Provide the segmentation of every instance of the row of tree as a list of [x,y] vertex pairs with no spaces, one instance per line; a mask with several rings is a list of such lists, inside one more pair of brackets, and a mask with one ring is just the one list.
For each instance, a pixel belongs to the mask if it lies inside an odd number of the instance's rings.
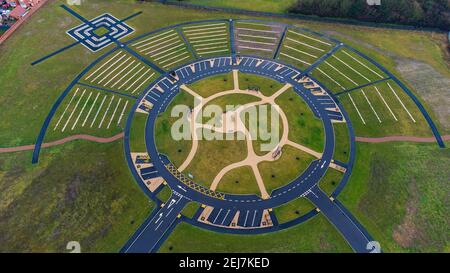
[[308,15],[315,15],[323,17],[331,17],[350,18],[365,21],[384,23],[406,24],[421,27],[432,27],[450,31],[450,0],[356,0],[298,0],[296,4],[290,9],[290,12]]

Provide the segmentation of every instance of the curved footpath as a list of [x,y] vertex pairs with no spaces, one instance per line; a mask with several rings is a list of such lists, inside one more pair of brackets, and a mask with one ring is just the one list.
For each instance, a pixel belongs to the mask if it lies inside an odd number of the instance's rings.
[[[108,138],[98,137],[95,136],[82,134],[70,136],[62,139],[51,142],[45,143],[42,144],[42,147],[49,147],[63,144],[71,141],[78,140],[85,140],[100,143],[108,143],[113,142],[119,139],[123,138],[124,134],[123,132],[120,133],[114,136]],[[0,148],[0,153],[16,152],[21,151],[33,150],[35,147],[35,145],[24,145],[26,146],[21,146],[5,148]]]

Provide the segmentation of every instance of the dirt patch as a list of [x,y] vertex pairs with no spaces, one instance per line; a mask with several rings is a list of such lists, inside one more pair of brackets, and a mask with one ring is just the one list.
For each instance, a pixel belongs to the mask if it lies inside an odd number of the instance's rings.
[[416,224],[414,220],[417,215],[419,200],[419,196],[416,183],[414,180],[410,185],[409,189],[410,193],[410,197],[407,203],[405,215],[401,224],[395,227],[392,235],[393,239],[401,246],[405,248],[412,247],[415,243],[416,240],[422,237],[419,228]]

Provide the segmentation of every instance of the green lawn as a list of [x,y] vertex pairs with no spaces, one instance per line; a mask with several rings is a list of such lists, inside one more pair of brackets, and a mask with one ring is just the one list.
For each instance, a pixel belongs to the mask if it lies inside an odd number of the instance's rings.
[[307,199],[303,197],[300,197],[273,209],[279,223],[283,223],[288,222],[301,216],[309,212],[316,207]]
[[448,194],[449,190],[448,181],[450,174],[450,149],[440,149],[435,143],[425,144],[401,143],[387,143],[373,144],[357,143],[357,160],[350,179],[338,199],[359,219],[373,237],[381,243],[382,249],[386,252],[437,252],[448,251],[450,239],[448,231],[448,220],[447,213],[449,209]]
[[312,252],[351,252],[351,248],[347,244],[339,233],[322,215],[318,215],[305,223],[279,232],[257,235],[236,235],[213,232],[198,228],[185,223],[180,223],[166,241],[164,242],[159,251],[163,253],[184,253],[188,252],[201,253],[231,252],[238,253],[264,253],[268,252],[283,253]]
[[318,152],[322,152],[324,144],[324,131],[322,121],[315,117],[308,105],[291,89],[289,89],[276,99],[276,103],[282,108],[287,117],[289,126],[289,139],[294,142],[304,145]]
[[247,155],[246,140],[226,140],[226,136],[224,134],[224,140],[203,140],[199,141],[199,145],[195,156],[184,172],[185,173],[194,175],[194,181],[209,188],[215,177],[223,168],[233,163],[244,160]]
[[270,96],[283,87],[283,84],[269,78],[251,74],[244,73],[240,73],[238,74],[239,84],[239,88],[242,90],[253,89],[254,87],[258,87],[260,92],[264,95],[266,96]]
[[265,185],[268,193],[282,186],[287,184],[300,175],[309,165],[314,158],[308,154],[295,148],[286,145],[282,149],[282,153],[281,157],[277,160],[272,162],[262,162],[258,164],[258,167]]
[[183,215],[189,218],[192,218],[195,214],[199,208],[200,206],[200,204],[196,202],[189,202],[186,206],[182,211],[182,215]]
[[0,220],[0,252],[67,252],[66,245],[69,241],[79,241],[83,252],[117,252],[151,212],[154,206],[142,192],[131,175],[124,158],[121,141],[108,144],[100,144],[77,141],[61,146],[45,149],[45,156],[41,158],[38,165],[31,165],[31,152],[22,152],[6,154],[0,154]]
[[[171,161],[175,166],[179,166],[182,164],[189,153],[191,148],[192,142],[191,140],[175,140],[172,136],[171,130],[172,126],[179,117],[172,117],[171,114],[172,109],[178,105],[186,105],[189,107],[193,108],[194,102],[194,98],[189,94],[185,92],[181,92],[176,95],[164,113],[160,114],[156,121],[155,126],[156,129],[155,134],[155,142],[157,147],[160,152],[168,156]],[[145,136],[143,134],[141,139],[145,140]],[[189,126],[186,130],[190,130]]]
[[343,162],[348,162],[350,153],[350,145],[349,132],[346,123],[334,123],[333,125],[335,140],[334,152],[333,159]]
[[[339,98],[347,111],[354,127],[356,136],[378,137],[394,135],[431,136],[431,131],[425,119],[420,111],[414,103],[401,88],[392,81],[387,81],[364,89],[364,93],[360,90],[339,96]],[[389,87],[388,82],[395,92],[395,95]],[[402,103],[397,99],[396,94],[398,97]],[[408,113],[411,113],[412,119]],[[406,110],[402,107],[405,106]]]
[[330,196],[334,191],[339,184],[344,174],[332,168],[328,168],[328,169],[325,174],[321,179],[319,182],[319,187],[326,193]]
[[206,98],[212,95],[223,91],[232,90],[234,87],[233,80],[233,76],[231,72],[226,74],[221,74],[208,77],[188,85],[188,87],[204,98]]
[[[275,1],[271,0],[187,0],[183,2],[195,4],[217,7],[235,8],[242,9],[257,11],[271,12],[282,13],[286,13],[291,6],[297,1],[293,0],[279,0]],[[171,0],[169,1],[175,1]]]
[[157,197],[161,202],[166,203],[168,203],[167,202],[171,196],[172,195],[172,191],[168,185],[165,185],[162,189],[157,195]]
[[260,193],[255,176],[254,175],[253,171],[250,166],[244,166],[232,170],[225,174],[221,180],[218,186],[217,191],[234,194],[255,194],[259,195]]
[[131,126],[130,131],[130,140],[129,138],[130,146],[130,151],[133,152],[147,152],[146,148],[145,137],[145,129],[148,116],[147,114],[139,113],[140,112],[135,112]]

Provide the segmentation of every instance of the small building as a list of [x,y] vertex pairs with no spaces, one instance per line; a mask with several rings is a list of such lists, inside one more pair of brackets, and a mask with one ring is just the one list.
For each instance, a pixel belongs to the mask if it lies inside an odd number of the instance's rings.
[[19,5],[14,8],[9,15],[11,17],[17,20],[18,20],[27,13],[27,10],[22,7]]

